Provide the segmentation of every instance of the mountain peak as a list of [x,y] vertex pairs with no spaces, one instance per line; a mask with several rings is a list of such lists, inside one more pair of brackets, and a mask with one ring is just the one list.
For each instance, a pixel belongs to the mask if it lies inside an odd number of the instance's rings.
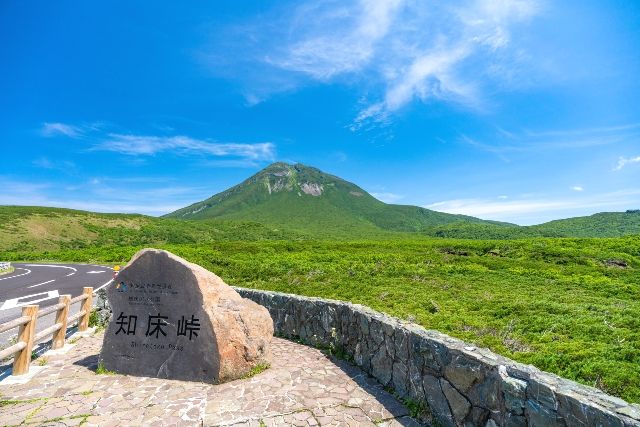
[[266,167],[247,180],[242,184],[258,183],[262,183],[268,194],[278,193],[283,191],[296,192],[301,196],[304,194],[315,197],[321,196],[325,190],[326,185],[334,186],[338,183],[350,184],[333,175],[327,174],[316,168],[299,163],[291,164],[284,162],[276,162]]
[[460,221],[467,222],[485,222],[476,218],[437,212],[415,206],[388,205],[378,200],[356,185],[314,167],[299,163],[291,164],[283,162],[277,162],[269,165],[241,183],[207,199],[171,213],[166,216],[189,219],[200,219],[211,218],[248,220],[298,229],[315,228],[324,231],[331,229],[340,233],[357,228],[372,233],[388,230],[401,231],[418,231],[429,225],[437,225]]

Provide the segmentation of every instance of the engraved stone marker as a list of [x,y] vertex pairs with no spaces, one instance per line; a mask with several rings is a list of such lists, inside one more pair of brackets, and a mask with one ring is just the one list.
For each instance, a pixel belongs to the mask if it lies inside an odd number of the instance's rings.
[[164,378],[219,383],[241,377],[258,364],[270,362],[269,346],[273,332],[273,323],[266,308],[243,298],[216,275],[169,252],[155,249],[145,249],[138,252],[107,289],[107,297],[114,313],[105,333],[101,356],[105,368],[119,373]]

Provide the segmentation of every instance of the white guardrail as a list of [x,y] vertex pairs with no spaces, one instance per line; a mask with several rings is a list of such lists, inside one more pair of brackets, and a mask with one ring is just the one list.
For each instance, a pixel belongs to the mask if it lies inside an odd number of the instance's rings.
[[0,262],[0,271],[7,270],[11,267],[11,263],[9,262]]

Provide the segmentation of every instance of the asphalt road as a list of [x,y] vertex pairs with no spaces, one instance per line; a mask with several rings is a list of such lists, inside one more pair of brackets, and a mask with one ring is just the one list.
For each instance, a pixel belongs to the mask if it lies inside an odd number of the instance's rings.
[[[0,324],[20,316],[22,306],[32,304],[38,304],[41,309],[51,305],[56,304],[60,295],[69,294],[73,297],[81,294],[84,287],[92,287],[96,289],[107,285],[111,280],[113,272],[111,267],[87,264],[42,264],[38,263],[16,264],[11,264],[16,270],[10,274],[0,275]],[[37,324],[38,331],[49,323],[43,318]],[[73,304],[71,312],[78,312],[80,304]],[[0,336],[0,345],[7,337]]]

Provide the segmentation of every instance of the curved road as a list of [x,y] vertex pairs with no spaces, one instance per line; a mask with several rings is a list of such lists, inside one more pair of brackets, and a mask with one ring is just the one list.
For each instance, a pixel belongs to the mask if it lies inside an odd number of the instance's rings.
[[107,285],[111,280],[113,272],[111,267],[88,264],[45,264],[37,263],[11,264],[16,270],[10,274],[0,275],[0,324],[20,315],[22,306],[30,304],[37,304],[42,308],[56,304],[60,295],[69,294],[73,297],[82,293],[82,288],[90,286],[96,289]]

